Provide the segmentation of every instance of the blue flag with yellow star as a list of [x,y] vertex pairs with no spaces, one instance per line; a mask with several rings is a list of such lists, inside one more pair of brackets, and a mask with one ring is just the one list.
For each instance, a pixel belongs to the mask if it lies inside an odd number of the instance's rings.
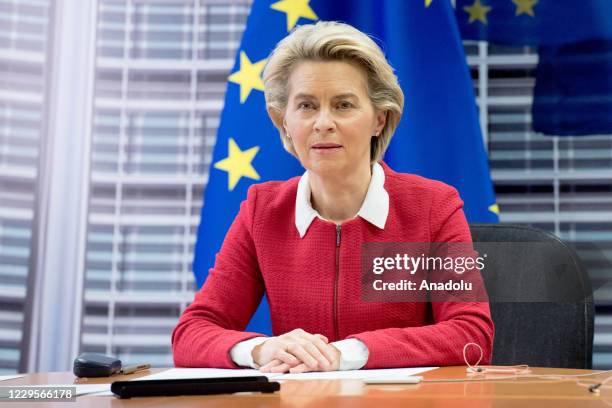
[[466,39],[483,40],[500,44],[520,46],[524,45],[538,46],[538,61],[532,108],[532,126],[534,131],[549,135],[564,136],[612,134],[612,0],[510,0],[506,1],[486,0],[457,0],[456,15],[462,36]]
[[[490,178],[487,158],[482,139],[473,89],[452,7],[448,0],[327,1],[323,0],[254,0],[235,64],[229,77],[224,109],[217,137],[195,250],[194,270],[198,285],[202,285],[228,230],[250,185],[269,180],[284,180],[304,172],[298,161],[283,149],[279,136],[266,112],[261,75],[267,57],[277,43],[297,24],[306,24],[321,20],[344,21],[373,36],[385,52],[391,64],[395,68],[406,97],[404,115],[385,157],[386,162],[397,171],[415,173],[449,183],[458,189],[465,203],[466,215],[470,221],[498,222],[498,211]],[[247,329],[263,333],[271,333],[265,299]]]
[[463,39],[479,40],[511,45],[554,45],[572,43],[595,39],[612,39],[612,0],[588,0],[584,1],[570,0],[456,0],[456,16]]

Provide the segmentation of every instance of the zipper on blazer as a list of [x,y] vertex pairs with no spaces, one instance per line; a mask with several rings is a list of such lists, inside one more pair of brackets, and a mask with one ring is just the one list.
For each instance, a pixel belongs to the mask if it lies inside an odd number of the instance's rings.
[[339,270],[340,254],[341,232],[341,225],[336,225],[336,252],[335,267],[334,290],[333,315],[334,323],[334,335],[335,337],[334,341],[339,341],[338,312],[338,298]]

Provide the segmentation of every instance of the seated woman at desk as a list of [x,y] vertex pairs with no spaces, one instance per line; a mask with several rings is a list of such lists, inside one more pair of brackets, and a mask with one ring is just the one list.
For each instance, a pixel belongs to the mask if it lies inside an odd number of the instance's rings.
[[[360,300],[362,242],[471,242],[471,235],[462,209],[463,203],[455,189],[443,183],[408,174],[396,173],[381,161],[401,117],[404,97],[397,79],[380,48],[367,35],[344,23],[323,22],[299,27],[276,46],[263,73],[267,109],[287,151],[296,157],[307,171],[301,176],[282,182],[268,182],[252,186],[233,223],[203,287],[181,317],[172,337],[175,365],[185,367],[258,368],[266,372],[296,372],[464,364],[463,346],[471,341],[481,346],[486,364],[491,356],[494,330],[487,302],[365,302]],[[244,331],[265,292],[268,297],[274,337]]]

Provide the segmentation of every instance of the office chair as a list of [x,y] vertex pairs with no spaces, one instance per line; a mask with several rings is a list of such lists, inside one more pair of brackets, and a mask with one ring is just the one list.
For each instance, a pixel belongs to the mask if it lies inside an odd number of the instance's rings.
[[[485,267],[481,272],[489,295],[491,312],[495,327],[495,334],[492,364],[501,365],[527,364],[531,366],[591,369],[592,363],[594,320],[594,308],[590,280],[575,251],[554,235],[545,231],[525,226],[502,224],[470,224],[475,249],[481,254],[487,252]],[[492,243],[510,243],[505,245]]]

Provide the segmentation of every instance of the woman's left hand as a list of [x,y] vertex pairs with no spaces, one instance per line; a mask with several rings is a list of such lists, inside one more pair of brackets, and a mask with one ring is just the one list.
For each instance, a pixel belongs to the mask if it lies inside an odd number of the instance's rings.
[[303,363],[299,363],[292,367],[278,359],[274,359],[260,368],[261,372],[282,373],[301,373],[315,371],[337,371],[339,368],[341,353],[336,347],[331,344],[327,344],[329,351],[326,355],[331,355],[334,357],[329,366],[325,368],[314,370]]

